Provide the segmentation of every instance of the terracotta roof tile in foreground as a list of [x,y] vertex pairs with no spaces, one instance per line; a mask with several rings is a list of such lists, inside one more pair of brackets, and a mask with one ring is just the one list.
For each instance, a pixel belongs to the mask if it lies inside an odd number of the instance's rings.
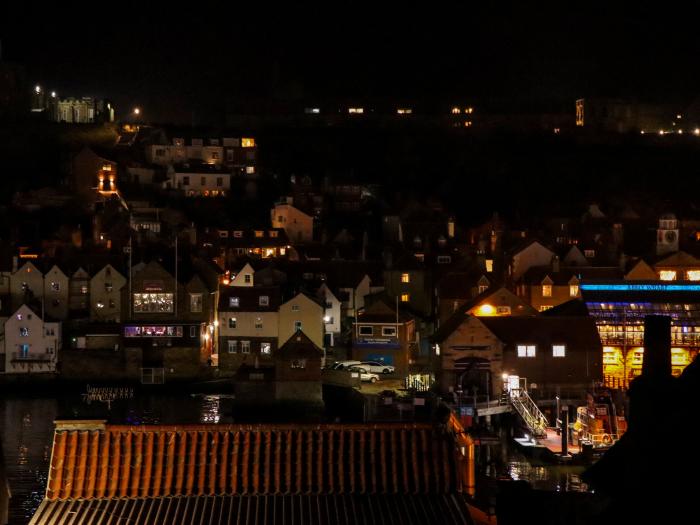
[[[278,495],[447,494],[461,491],[460,455],[451,436],[428,424],[303,425],[198,425],[154,426],[82,425],[58,424],[55,432],[46,498],[49,502],[64,500],[95,500],[80,505],[112,505],[124,498],[170,498],[160,504],[193,504],[189,497],[224,495]],[[248,499],[246,506],[259,500]]]

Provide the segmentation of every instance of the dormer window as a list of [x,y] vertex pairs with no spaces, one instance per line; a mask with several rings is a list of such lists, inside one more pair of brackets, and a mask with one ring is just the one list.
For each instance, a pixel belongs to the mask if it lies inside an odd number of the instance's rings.
[[252,276],[249,274],[245,274],[244,277],[244,283],[249,284],[252,282]]

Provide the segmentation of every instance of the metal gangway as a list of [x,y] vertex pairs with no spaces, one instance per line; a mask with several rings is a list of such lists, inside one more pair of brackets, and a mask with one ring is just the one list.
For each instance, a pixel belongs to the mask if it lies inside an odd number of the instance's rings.
[[511,406],[519,414],[534,437],[539,438],[543,438],[547,436],[546,429],[548,425],[547,419],[530,397],[526,390],[522,388],[511,388],[508,393]]

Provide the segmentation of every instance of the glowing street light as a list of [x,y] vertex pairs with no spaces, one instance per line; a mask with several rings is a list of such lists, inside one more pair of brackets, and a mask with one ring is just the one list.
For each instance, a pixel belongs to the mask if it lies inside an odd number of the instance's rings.
[[39,94],[41,91],[41,87],[38,85],[36,85],[35,88],[35,93]]
[[140,108],[136,107],[135,107],[133,111],[134,115],[139,116],[141,112]]
[[56,98],[56,92],[54,91],[52,91],[51,94],[50,94],[52,98]]

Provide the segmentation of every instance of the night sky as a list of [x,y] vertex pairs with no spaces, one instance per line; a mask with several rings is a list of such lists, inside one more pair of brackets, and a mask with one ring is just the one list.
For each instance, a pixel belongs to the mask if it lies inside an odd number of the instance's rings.
[[302,2],[282,9],[271,3],[253,10],[236,4],[196,2],[186,9],[171,2],[155,4],[93,2],[88,4],[55,3],[49,8],[3,5],[0,26],[4,59],[25,65],[30,83],[38,83],[65,95],[97,95],[112,98],[123,111],[139,104],[148,120],[188,122],[194,114],[211,115],[223,112],[226,100],[268,99],[300,105],[369,97],[414,104],[473,100],[485,107],[530,107],[544,110],[569,109],[574,98],[589,95],[614,95],[660,101],[692,100],[700,84],[699,47],[694,18],[679,12],[664,12],[636,7],[632,12],[609,7],[587,7],[585,12],[497,8],[457,8],[438,3],[425,3],[422,10],[405,7],[390,13],[353,2],[336,3],[333,10]]

